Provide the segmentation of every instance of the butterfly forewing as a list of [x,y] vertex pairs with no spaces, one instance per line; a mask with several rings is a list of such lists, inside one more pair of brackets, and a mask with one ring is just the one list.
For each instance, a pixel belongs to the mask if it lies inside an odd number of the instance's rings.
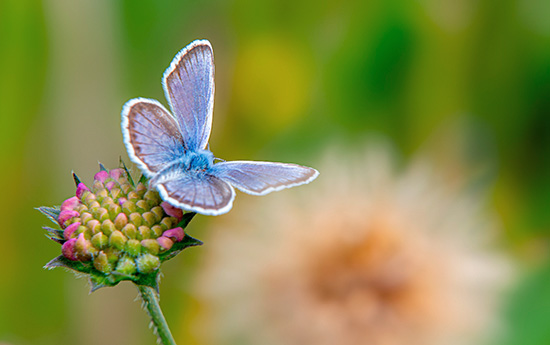
[[209,215],[217,215],[228,212],[232,205],[235,195],[234,189],[226,182],[212,175],[203,172],[179,170],[173,172],[173,177],[165,181],[160,181],[156,185],[163,199],[173,205],[187,210]]
[[187,149],[193,151],[206,148],[211,131],[214,93],[214,67],[212,46],[205,40],[197,40],[178,53],[164,74],[163,81],[164,90],[173,112],[179,124],[184,140]]
[[166,167],[183,154],[184,144],[182,136],[175,120],[161,104],[154,100],[139,98],[127,101],[122,112],[122,129],[124,140],[126,146],[130,157],[135,163],[139,165],[146,175],[150,176]]
[[293,164],[269,162],[239,161],[230,161],[216,164],[211,168],[214,175],[228,182],[240,190],[250,194],[263,195],[275,191],[303,184],[308,183],[317,177],[318,173],[315,169]]

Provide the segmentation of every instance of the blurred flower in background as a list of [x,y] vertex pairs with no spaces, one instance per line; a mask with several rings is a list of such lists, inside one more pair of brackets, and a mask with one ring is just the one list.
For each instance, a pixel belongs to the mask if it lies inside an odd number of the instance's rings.
[[428,164],[420,161],[401,172],[397,171],[394,156],[386,144],[371,145],[361,154],[347,154],[345,150],[336,150],[325,158],[325,165],[319,165],[320,179],[306,189],[286,191],[235,210],[225,219],[215,219],[206,250],[206,263],[202,270],[202,279],[196,290],[206,301],[206,312],[197,327],[207,329],[212,344],[358,344],[385,345],[474,344],[498,326],[498,308],[503,290],[511,278],[510,260],[497,250],[494,222],[484,212],[483,197],[469,193],[451,192]]

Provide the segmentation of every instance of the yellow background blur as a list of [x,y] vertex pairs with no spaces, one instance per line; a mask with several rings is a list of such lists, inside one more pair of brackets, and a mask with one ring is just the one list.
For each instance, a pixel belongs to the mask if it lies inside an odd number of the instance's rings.
[[[208,38],[214,47],[216,66],[216,93],[213,132],[210,147],[217,157],[228,159],[256,159],[297,162],[313,166],[323,149],[333,142],[345,143],[350,150],[369,136],[384,135],[394,142],[404,162],[419,151],[426,152],[447,177],[463,187],[489,191],[489,207],[502,221],[502,245],[515,259],[523,277],[510,295],[504,315],[511,333],[506,344],[550,344],[550,258],[547,253],[550,223],[550,3],[546,0],[457,0],[373,1],[215,0],[204,1],[0,0],[0,186],[0,344],[153,344],[146,315],[134,299],[137,290],[129,284],[88,294],[87,283],[62,270],[46,271],[41,266],[60,253],[59,246],[45,238],[41,227],[49,221],[32,208],[57,204],[73,194],[72,169],[85,181],[91,181],[99,160],[108,167],[117,167],[119,157],[126,158],[120,130],[120,110],[125,101],[138,96],[157,99],[166,104],[159,79],[175,54],[195,38]],[[193,279],[193,267],[202,248],[193,248],[163,266],[162,305],[178,343],[196,344],[189,321],[200,307],[188,291]],[[190,233],[200,239],[206,239],[202,227],[212,218],[202,217],[191,224]]]

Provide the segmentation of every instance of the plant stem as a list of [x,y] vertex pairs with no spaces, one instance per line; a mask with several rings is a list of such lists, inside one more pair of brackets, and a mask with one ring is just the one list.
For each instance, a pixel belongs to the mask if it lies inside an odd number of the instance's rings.
[[139,291],[145,307],[147,311],[150,316],[157,335],[161,341],[163,345],[176,345],[175,341],[171,333],[165,318],[160,307],[159,300],[159,296],[155,290],[149,286],[137,285]]

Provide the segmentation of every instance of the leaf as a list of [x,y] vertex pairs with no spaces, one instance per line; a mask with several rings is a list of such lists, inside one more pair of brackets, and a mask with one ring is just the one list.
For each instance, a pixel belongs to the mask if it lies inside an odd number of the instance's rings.
[[[57,240],[63,240],[61,241],[65,242],[63,230],[53,228],[45,226],[42,228],[47,231],[47,237],[57,242],[59,241]],[[63,242],[58,242],[61,243]]]
[[52,269],[60,267],[70,270],[74,272],[88,276],[90,284],[90,293],[104,287],[112,287],[117,285],[123,281],[131,281],[139,285],[149,286],[159,292],[160,269],[148,274],[136,273],[136,275],[128,275],[117,272],[113,272],[109,274],[105,274],[95,269],[91,262],[72,261],[61,255],[48,262],[43,268]]
[[162,263],[163,262],[171,259],[180,253],[180,252],[189,247],[202,245],[203,242],[190,236],[185,233],[185,237],[180,242],[175,242],[170,251],[163,253],[158,255]]
[[60,239],[54,236],[50,236],[46,235],[46,237],[55,242],[62,245],[62,244],[66,242],[64,239]]
[[105,274],[94,269],[90,276],[91,291],[89,292],[93,292],[99,289],[105,287],[113,287],[117,285],[123,281],[131,281],[133,282],[137,280],[137,276],[123,274],[118,272],[112,272],[109,274]]
[[47,269],[51,269],[60,267],[87,274],[90,270],[90,268],[93,269],[93,266],[84,264],[83,262],[77,261],[73,261],[68,259],[62,255],[60,255],[49,262],[43,267]]
[[65,258],[61,255],[57,257],[48,262],[43,268],[47,269],[51,269],[59,267],[64,267],[69,268],[67,267],[66,267],[61,259],[61,258]]
[[156,291],[157,295],[159,293],[160,273],[160,269],[152,273],[144,275],[140,275],[140,279],[134,281],[135,284],[140,285],[148,286],[152,288]]
[[76,186],[78,187],[78,186],[81,182],[80,178],[74,173],[74,170],[72,173],[74,181]]
[[45,215],[53,222],[57,224],[58,224],[58,220],[57,220],[59,216],[60,210],[56,208],[42,206],[42,207],[35,208]]
[[138,183],[141,183],[147,186],[148,179],[143,173],[140,178]]
[[135,187],[135,184],[131,176],[129,171],[121,157],[120,159],[120,163],[122,167],[125,171],[127,175],[128,181],[129,181],[131,185]]
[[[182,219],[178,224],[177,226],[182,228],[185,229],[189,223],[193,218],[196,214],[195,212],[188,212],[184,214],[183,213]],[[202,245],[202,242],[201,243]]]
[[109,285],[106,285],[102,283],[103,282],[92,278],[94,276],[90,276],[89,283],[90,281],[90,293],[92,293],[101,288],[105,287],[109,287]]
[[98,162],[99,164],[100,171],[108,171],[105,167],[101,162]]

